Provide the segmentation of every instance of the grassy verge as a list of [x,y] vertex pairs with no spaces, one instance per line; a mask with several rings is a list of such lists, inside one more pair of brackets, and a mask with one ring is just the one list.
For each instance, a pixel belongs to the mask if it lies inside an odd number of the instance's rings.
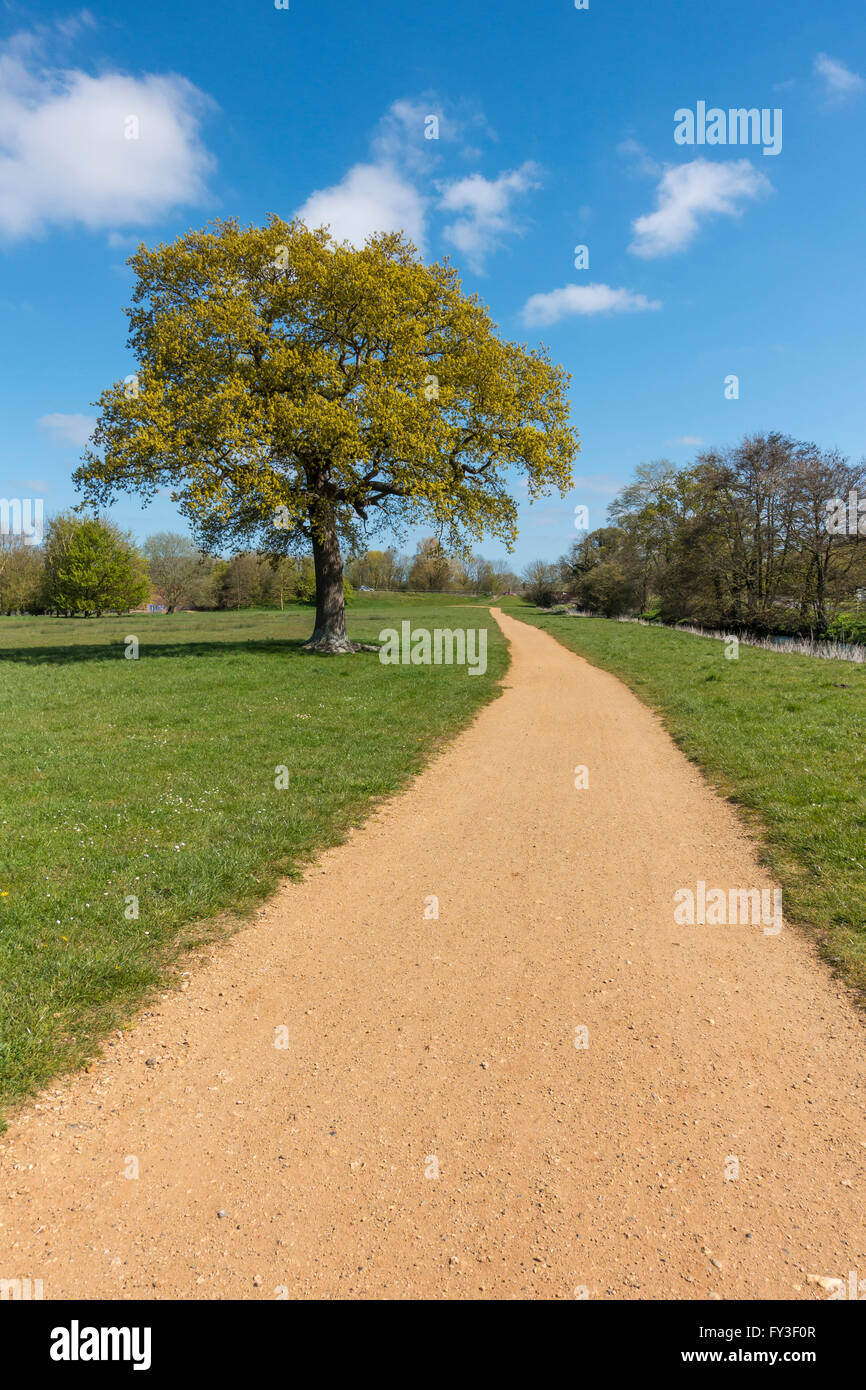
[[618,676],[661,715],[677,744],[744,813],[752,831],[762,843],[764,860],[782,886],[786,916],[816,929],[826,955],[866,999],[866,668],[845,662],[822,660],[740,646],[738,660],[726,660],[723,642],[673,631],[605,620],[542,615],[520,601],[505,600],[502,609],[545,630],[571,650]]
[[[91,1055],[101,1034],[162,983],[184,945],[205,939],[219,915],[224,928],[272,891],[281,875],[294,872],[315,851],[334,843],[380,799],[399,787],[494,694],[507,662],[506,646],[488,612],[475,606],[460,614],[451,598],[412,599],[362,595],[350,609],[350,631],[359,640],[377,641],[380,630],[410,618],[414,626],[488,628],[487,674],[470,678],[464,666],[384,666],[373,652],[326,659],[300,651],[313,623],[310,608],[294,607],[283,612],[145,615],[100,620],[0,619],[0,711],[4,738],[0,825],[0,1110]],[[124,658],[125,638],[133,633],[141,640],[139,660]],[[276,768],[288,768],[288,787],[276,789]]]

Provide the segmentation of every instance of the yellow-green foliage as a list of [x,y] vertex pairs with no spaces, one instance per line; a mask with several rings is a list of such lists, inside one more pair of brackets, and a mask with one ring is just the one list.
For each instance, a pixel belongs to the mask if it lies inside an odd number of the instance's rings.
[[506,470],[516,465],[527,475],[530,497],[551,488],[567,489],[579,440],[569,423],[565,371],[550,362],[545,351],[502,341],[483,304],[463,292],[455,270],[447,263],[426,266],[402,234],[375,235],[361,251],[333,241],[327,232],[271,218],[265,227],[242,228],[233,219],[149,250],[143,247],[129,261],[136,275],[130,338],[138,369],[103,393],[94,446],[76,476],[91,501],[106,501],[119,488],[150,494],[169,484],[187,515],[214,536],[278,523],[284,531],[310,535],[328,517],[344,530],[375,507],[399,508],[404,520],[432,520],[457,540],[491,534],[510,542],[516,534],[516,506],[506,489]]

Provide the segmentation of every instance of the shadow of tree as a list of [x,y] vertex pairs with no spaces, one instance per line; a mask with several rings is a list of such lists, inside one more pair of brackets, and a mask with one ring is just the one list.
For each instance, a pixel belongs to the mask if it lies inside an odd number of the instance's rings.
[[[144,640],[140,642],[140,659],[159,657],[194,657],[241,654],[281,655],[287,657],[315,658],[321,654],[303,651],[304,638],[292,639],[263,639],[211,641],[164,642]],[[67,664],[92,661],[107,662],[124,659],[125,640],[118,639],[97,644],[73,643],[65,645],[8,647],[0,648],[0,660],[28,664]]]

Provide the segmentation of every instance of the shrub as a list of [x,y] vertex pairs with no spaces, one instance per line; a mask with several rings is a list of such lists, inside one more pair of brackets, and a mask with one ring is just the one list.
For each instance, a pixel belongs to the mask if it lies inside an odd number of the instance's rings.
[[828,624],[827,635],[834,640],[838,641],[862,644],[866,644],[866,609],[859,612],[848,611],[840,613]]

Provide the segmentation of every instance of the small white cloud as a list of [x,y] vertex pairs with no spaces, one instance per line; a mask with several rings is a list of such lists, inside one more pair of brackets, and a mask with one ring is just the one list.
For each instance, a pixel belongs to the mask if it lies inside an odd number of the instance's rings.
[[629,248],[632,254],[646,259],[666,255],[685,249],[696,236],[703,220],[714,215],[740,216],[742,211],[741,202],[758,197],[772,188],[769,180],[746,160],[718,163],[701,158],[666,169],[656,189],[657,207],[655,211],[637,218],[632,225],[634,236]]
[[435,116],[438,123],[437,140],[448,141],[455,138],[450,123],[443,114],[437,98],[431,94],[426,98],[396,100],[380,120],[371,142],[371,152],[377,165],[420,167],[422,160],[437,151],[437,142],[426,135],[428,117]]
[[617,147],[617,153],[623,158],[629,162],[631,172],[646,176],[657,177],[662,173],[662,168],[649,154],[645,147],[632,137],[621,142]]
[[577,477],[574,481],[574,496],[588,493],[604,495],[618,492],[622,486],[622,480],[613,478],[609,475],[600,474]]
[[519,234],[520,230],[512,209],[512,200],[539,186],[541,169],[535,162],[527,161],[519,169],[505,172],[490,181],[478,172],[460,179],[442,189],[440,206],[444,211],[459,213],[458,219],[443,229],[443,236],[464,254],[473,270],[481,271],[485,257],[499,246],[503,237],[508,234]]
[[445,103],[436,92],[428,90],[416,97],[399,99],[393,102],[378,124],[371,141],[372,161],[380,165],[391,165],[427,172],[440,158],[444,147],[459,145],[462,158],[481,158],[482,149],[476,144],[465,144],[470,137],[492,140],[496,138],[483,113],[472,102]]
[[132,249],[136,248],[142,238],[135,235],[126,235],[113,231],[108,233],[107,244],[110,249]]
[[584,286],[572,284],[546,293],[539,293],[531,296],[524,307],[522,315],[524,323],[528,326],[548,326],[568,317],[627,312],[638,312],[660,309],[661,302],[623,288],[614,288],[605,284],[597,283]]
[[834,102],[839,102],[863,90],[866,85],[862,76],[850,69],[842,62],[824,53],[820,53],[815,58],[813,67],[816,75],[823,79],[825,86],[825,95]]
[[[43,36],[15,35],[0,50],[0,234],[13,239],[36,233],[49,224],[80,224],[91,229],[152,222],[174,207],[200,201],[205,193],[205,177],[215,163],[200,141],[199,123],[211,101],[181,76],[147,74],[138,78],[107,72],[95,77],[81,70],[46,66],[43,55]],[[133,116],[138,123],[138,139],[128,138]]]
[[98,28],[97,22],[91,12],[85,8],[65,20],[57,21],[55,26],[58,32],[62,37],[70,40],[76,38],[83,29],[93,29]]
[[687,436],[683,436],[665,441],[668,445],[691,446],[697,447],[702,445],[706,442],[703,438],[696,436]]
[[[429,91],[416,98],[404,98],[394,101],[378,124],[371,141],[371,157],[376,164],[425,171],[438,160],[442,146],[452,145],[461,138],[462,121],[451,108],[446,110],[444,104],[435,92]],[[435,117],[435,126],[430,120]]]
[[81,414],[52,413],[38,419],[38,425],[51,433],[54,443],[61,445],[72,444],[82,448],[89,440],[96,423],[95,419]]
[[353,246],[361,247],[367,237],[375,233],[404,230],[421,251],[425,245],[425,200],[416,187],[394,167],[371,164],[357,164],[351,168],[338,184],[314,192],[294,215],[310,227],[329,226],[336,239],[349,241]]

